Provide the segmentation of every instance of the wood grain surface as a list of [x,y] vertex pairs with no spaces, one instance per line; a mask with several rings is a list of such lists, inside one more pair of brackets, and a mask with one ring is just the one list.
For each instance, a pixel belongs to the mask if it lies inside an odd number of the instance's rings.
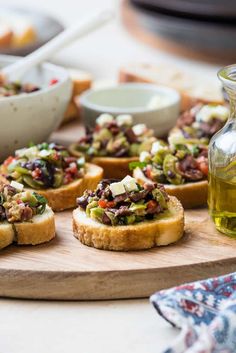
[[[99,250],[82,245],[72,234],[72,226],[71,211],[60,212],[56,216],[57,237],[49,243],[37,246],[19,246],[13,245],[0,252],[0,296],[5,297],[42,299],[85,300],[146,297],[158,290],[186,282],[227,273],[236,270],[236,240],[227,237],[216,231],[214,225],[210,219],[206,209],[188,210],[185,215],[186,220],[185,234],[181,241],[171,246],[142,251],[130,252],[115,252]],[[52,135],[52,140],[67,144],[78,139],[82,132],[81,125],[74,122],[67,125]]]
[[217,232],[205,209],[186,211],[186,228],[184,238],[174,245],[144,251],[128,252],[113,252],[99,250],[82,245],[77,239],[73,237],[71,223],[71,211],[58,213],[56,217],[57,237],[50,243],[38,246],[19,246],[13,245],[0,252],[0,296],[9,297],[41,299],[85,300],[145,297],[160,289],[186,282],[222,274],[236,270],[236,241]]

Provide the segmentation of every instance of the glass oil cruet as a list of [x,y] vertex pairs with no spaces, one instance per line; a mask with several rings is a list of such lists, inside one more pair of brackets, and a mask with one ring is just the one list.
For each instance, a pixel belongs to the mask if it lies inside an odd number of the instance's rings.
[[209,212],[218,230],[227,235],[236,238],[236,64],[225,67],[218,72],[219,79],[221,80],[230,100],[230,114],[227,122],[223,128],[212,137],[209,147],[209,181],[208,200]]

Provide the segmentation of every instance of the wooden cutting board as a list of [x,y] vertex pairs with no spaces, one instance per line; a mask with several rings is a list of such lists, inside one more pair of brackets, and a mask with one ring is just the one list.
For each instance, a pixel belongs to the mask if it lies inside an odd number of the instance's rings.
[[[186,211],[186,221],[185,234],[181,241],[171,246],[142,251],[130,252],[115,252],[99,250],[82,245],[73,235],[70,210],[56,214],[57,237],[49,243],[38,246],[19,246],[13,245],[0,252],[0,296],[7,297],[42,299],[85,300],[147,297],[159,289],[166,288],[186,282],[236,271],[236,240],[227,237],[216,231],[214,225],[210,219],[206,209]],[[57,132],[53,138],[64,143],[69,143],[71,139],[76,140],[76,136],[81,133],[81,129],[76,123],[72,123],[61,132]]]

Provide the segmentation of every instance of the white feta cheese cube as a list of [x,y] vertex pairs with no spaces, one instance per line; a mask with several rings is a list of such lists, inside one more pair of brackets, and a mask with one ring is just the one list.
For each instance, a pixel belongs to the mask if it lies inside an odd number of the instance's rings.
[[208,104],[210,105],[205,105],[200,109],[196,115],[196,121],[201,122],[208,122],[215,117],[225,122],[228,117],[229,113],[229,109],[226,107],[222,105],[212,105]]
[[134,134],[137,136],[139,136],[145,133],[147,129],[146,125],[144,124],[137,124],[135,125],[134,125],[132,129],[133,129]]
[[16,190],[20,192],[24,189],[24,185],[15,181],[11,181],[10,185],[16,189]]
[[146,151],[142,151],[140,155],[140,159],[139,157],[140,162],[147,162],[149,161],[151,157],[150,153]]
[[151,153],[151,154],[155,155],[158,151],[166,147],[163,146],[163,143],[160,141],[156,141],[152,144]]
[[21,157],[25,157],[24,156],[28,158],[29,159],[33,159],[37,156],[38,152],[37,146],[32,146],[32,147],[20,149],[15,152],[15,155],[21,158]]
[[122,182],[117,182],[113,183],[110,185],[110,189],[112,193],[113,197],[123,194],[126,191],[124,186]]
[[48,156],[52,153],[48,150],[44,149],[39,152],[39,156],[43,158]]
[[96,123],[100,126],[102,126],[113,121],[114,119],[114,118],[111,114],[103,113],[105,114],[101,114],[96,120]]
[[122,182],[126,190],[126,191],[130,192],[131,191],[137,191],[138,189],[138,187],[135,179],[132,177],[128,175],[120,182]]
[[131,115],[127,114],[121,114],[117,116],[116,119],[118,126],[128,125],[132,125],[133,121],[133,117]]

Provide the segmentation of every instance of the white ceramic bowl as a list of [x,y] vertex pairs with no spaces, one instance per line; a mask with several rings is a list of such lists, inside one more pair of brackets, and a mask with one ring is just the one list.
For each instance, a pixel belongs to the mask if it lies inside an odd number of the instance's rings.
[[130,114],[133,116],[135,124],[140,123],[144,123],[150,128],[154,129],[157,137],[165,136],[174,125],[179,114],[180,104],[180,95],[173,89],[166,87],[153,84],[143,83],[128,83],[126,84],[121,84],[111,87],[87,90],[80,98],[79,102],[84,120],[86,124],[93,125],[97,116],[102,113],[109,113],[115,116],[119,114]]
[[[0,98],[0,160],[13,153],[17,149],[25,146],[30,142],[39,143],[46,140],[49,136],[59,125],[63,118],[64,113],[71,96],[72,84],[68,74],[66,70],[60,67],[45,62],[44,64],[30,71],[22,78],[22,82],[33,83],[43,88],[41,90],[29,94]],[[8,56],[0,55],[0,68],[16,60],[19,58]],[[54,85],[49,86],[49,81],[54,78],[58,79],[58,83]]]

